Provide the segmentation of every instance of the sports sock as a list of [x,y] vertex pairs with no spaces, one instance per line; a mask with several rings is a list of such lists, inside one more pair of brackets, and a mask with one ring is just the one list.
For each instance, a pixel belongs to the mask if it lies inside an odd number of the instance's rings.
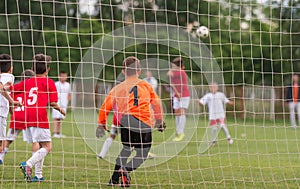
[[112,174],[111,180],[118,181],[120,176],[119,173],[119,169],[127,163],[127,160],[129,156],[130,156],[132,152],[130,147],[125,145],[123,145],[123,147],[118,156],[116,160],[116,163],[113,175]]
[[225,124],[224,124],[220,125],[220,126],[226,136],[227,139],[231,138],[231,137],[227,128]]
[[215,126],[211,126],[212,130],[212,142],[216,141],[217,135],[217,129],[216,124]]
[[178,116],[178,118],[179,122],[178,120],[177,130],[177,133],[182,134],[184,134],[184,130],[186,122],[186,115],[182,115]]
[[104,158],[113,141],[114,140],[110,137],[106,139],[103,145],[100,153],[99,154],[100,157]]
[[175,120],[176,128],[176,132],[179,133],[178,131],[179,125],[178,127],[179,123],[179,116],[175,116]]
[[35,176],[39,177],[37,178],[42,178],[43,177],[42,174],[44,159],[44,157],[42,160],[37,162],[35,165]]
[[26,164],[30,167],[33,167],[35,164],[43,159],[44,159],[44,158],[48,153],[48,151],[44,148],[40,148],[39,150],[34,153],[32,157],[28,160],[27,160]]
[[4,151],[0,153],[0,160],[3,160],[5,155],[6,155],[6,154],[8,150],[9,149],[5,147],[3,150]]

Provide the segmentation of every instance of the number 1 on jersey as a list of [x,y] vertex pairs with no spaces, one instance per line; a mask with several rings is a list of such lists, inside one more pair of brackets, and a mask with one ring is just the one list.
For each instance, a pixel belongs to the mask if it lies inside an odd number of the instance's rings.
[[135,86],[131,89],[130,93],[132,93],[133,91],[134,97],[134,104],[132,105],[137,106],[138,106],[138,91],[137,86]]

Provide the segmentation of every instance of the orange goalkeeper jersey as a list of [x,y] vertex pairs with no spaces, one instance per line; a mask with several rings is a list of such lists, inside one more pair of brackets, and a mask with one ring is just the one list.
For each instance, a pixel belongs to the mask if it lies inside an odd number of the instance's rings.
[[120,120],[123,115],[131,115],[137,118],[142,121],[146,124],[153,128],[155,124],[155,120],[163,120],[163,112],[160,98],[156,94],[151,86],[145,81],[140,79],[135,76],[131,76],[121,83],[113,88],[108,95],[105,100],[100,109],[98,119],[98,124],[105,124],[109,113],[113,109],[117,115],[117,119]]

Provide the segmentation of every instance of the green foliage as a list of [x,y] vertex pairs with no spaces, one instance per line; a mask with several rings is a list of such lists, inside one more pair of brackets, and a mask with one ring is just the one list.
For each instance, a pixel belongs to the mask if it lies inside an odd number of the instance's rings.
[[[210,31],[210,37],[203,40],[211,50],[224,73],[226,83],[242,83],[276,85],[285,85],[290,72],[299,72],[300,65],[295,62],[300,58],[299,44],[299,35],[300,25],[298,21],[300,17],[299,2],[290,0],[282,1],[271,1],[264,4],[258,4],[257,1],[251,0],[240,3],[240,0],[226,1],[201,1],[197,0],[183,1],[144,1],[140,0],[134,1],[124,1],[104,0],[95,6],[98,11],[91,15],[78,15],[78,0],[69,0],[67,4],[64,0],[54,1],[23,1],[17,0],[11,1],[5,0],[0,3],[0,36],[1,40],[0,53],[10,53],[15,59],[15,74],[19,75],[23,68],[31,68],[30,60],[35,53],[46,53],[52,56],[54,61],[50,75],[56,76],[58,70],[63,69],[74,73],[86,50],[105,33],[112,31],[127,24],[143,22],[154,22],[178,25],[185,28],[188,23],[198,22],[209,27]],[[159,57],[169,53],[163,48],[151,45],[141,45],[124,50],[126,53],[129,49],[132,54],[137,54],[141,58],[150,57],[157,53]],[[115,70],[109,69],[106,75],[110,80]],[[121,63],[124,56],[124,54],[111,61]],[[120,5],[127,2],[128,6],[126,10],[122,11]],[[241,28],[241,24],[248,24],[249,28]],[[152,6],[159,6],[155,11]],[[191,67],[198,71],[197,67]]]

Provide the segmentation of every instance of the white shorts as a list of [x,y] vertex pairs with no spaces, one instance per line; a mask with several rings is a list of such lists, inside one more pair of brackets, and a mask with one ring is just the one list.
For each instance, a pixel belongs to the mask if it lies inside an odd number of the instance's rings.
[[8,133],[7,131],[7,136],[6,140],[11,141],[12,141],[16,140],[17,136],[24,130],[18,130],[9,128]]
[[[65,116],[63,115],[58,111],[54,109],[52,109],[52,118],[55,119],[65,119]],[[66,108],[61,108],[64,109],[65,113],[66,112]]]
[[173,97],[173,109],[178,109],[183,108],[187,109],[189,107],[190,97],[183,97],[179,99],[177,97]]
[[6,140],[6,128],[7,124],[6,120],[7,118],[0,116],[0,141]]
[[26,131],[27,141],[28,143],[41,142],[51,142],[51,136],[50,129],[39,128],[37,127],[28,127],[27,129],[26,127]]

